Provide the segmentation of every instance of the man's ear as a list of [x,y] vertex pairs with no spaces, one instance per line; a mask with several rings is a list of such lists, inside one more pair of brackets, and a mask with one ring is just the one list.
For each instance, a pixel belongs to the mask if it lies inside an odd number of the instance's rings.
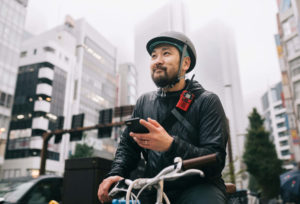
[[183,63],[182,70],[186,72],[189,68],[191,64],[191,58],[190,57],[186,57],[183,59]]

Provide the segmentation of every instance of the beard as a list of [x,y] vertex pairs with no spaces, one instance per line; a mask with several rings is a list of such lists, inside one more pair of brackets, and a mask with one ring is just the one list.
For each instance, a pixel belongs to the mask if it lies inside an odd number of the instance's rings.
[[[154,70],[151,75],[153,81],[156,85],[158,87],[163,88],[167,86],[168,85],[172,84],[172,82],[173,82],[177,79],[177,75],[175,74],[171,76],[171,75],[169,76],[166,70],[166,67],[159,67],[155,69]],[[154,76],[156,71],[156,69],[159,69],[163,72],[158,75],[159,76]]]

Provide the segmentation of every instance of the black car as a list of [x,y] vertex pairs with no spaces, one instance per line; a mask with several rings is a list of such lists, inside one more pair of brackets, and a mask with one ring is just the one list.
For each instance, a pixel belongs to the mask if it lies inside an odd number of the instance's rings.
[[0,181],[0,196],[5,194],[0,204],[48,204],[50,200],[54,200],[58,202],[62,202],[62,196],[63,178],[59,176],[45,175],[47,176],[41,176],[35,179],[31,178],[24,178],[5,180]]

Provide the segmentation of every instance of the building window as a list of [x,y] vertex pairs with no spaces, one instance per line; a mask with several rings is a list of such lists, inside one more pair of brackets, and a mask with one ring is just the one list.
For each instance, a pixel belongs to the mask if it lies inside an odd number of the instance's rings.
[[76,100],[77,98],[77,92],[78,80],[75,80],[74,85],[74,89],[73,100]]
[[276,106],[273,108],[277,111],[282,109],[283,108],[282,104]]
[[285,141],[280,141],[280,146],[282,147],[283,146],[287,146],[288,144],[288,140],[283,140]]
[[2,92],[1,91],[0,98],[0,105],[4,105],[5,104],[6,94]]
[[289,150],[283,150],[282,152],[281,150],[281,155],[284,156],[289,155],[290,154]]
[[297,58],[295,59],[290,62],[289,63],[290,68],[292,68],[292,69],[296,67],[300,67],[300,58]]
[[292,76],[295,76],[299,74],[300,72],[300,67],[298,67],[292,70]]
[[263,110],[265,110],[269,108],[269,102],[268,97],[268,93],[267,93],[265,94],[264,94],[262,98]]
[[280,128],[285,127],[285,123],[283,121],[282,123],[278,123],[277,126],[277,128]]
[[8,94],[7,96],[6,105],[5,103],[6,107],[10,108],[12,103],[12,95]]
[[33,54],[36,55],[37,53],[37,49],[34,49]]
[[288,131],[283,131],[278,133],[279,137],[283,137],[288,136]]
[[297,112],[298,114],[297,116],[300,120],[300,105],[297,105]]
[[286,46],[288,54],[289,57],[293,55],[300,50],[300,44],[299,37],[297,36],[291,39],[292,40],[287,41]]
[[283,114],[279,114],[275,116],[277,120],[278,119],[285,118],[285,113],[281,113]]
[[290,35],[291,34],[296,31],[296,24],[294,16],[292,16],[282,24],[283,32],[285,37]]
[[281,100],[281,98],[279,90],[278,90],[274,88],[275,89],[271,89],[271,93],[273,102],[276,102]]
[[46,78],[39,78],[38,81],[38,83],[44,83],[48,84],[52,86],[52,81],[50,79]]
[[43,48],[45,52],[55,53],[55,49],[51,47],[47,46]]
[[20,53],[20,57],[23,58],[27,56],[27,51],[23,51]]
[[300,97],[300,81],[298,81],[294,83],[294,91],[295,99],[299,99]]

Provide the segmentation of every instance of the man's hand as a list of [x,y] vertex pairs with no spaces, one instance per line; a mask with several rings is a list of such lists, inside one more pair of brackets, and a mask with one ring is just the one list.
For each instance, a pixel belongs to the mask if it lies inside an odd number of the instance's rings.
[[98,199],[99,199],[101,203],[109,202],[113,199],[107,194],[109,193],[108,191],[112,184],[118,182],[118,181],[123,179],[122,177],[118,176],[111,176],[101,181],[103,182],[99,185],[98,194]]
[[148,118],[148,121],[142,119],[140,120],[140,124],[146,127],[149,131],[149,133],[141,134],[143,133],[136,133],[130,132],[130,136],[136,141],[139,146],[144,148],[162,152],[167,151],[170,147],[173,141],[173,137],[171,137],[161,125],[155,120]]

